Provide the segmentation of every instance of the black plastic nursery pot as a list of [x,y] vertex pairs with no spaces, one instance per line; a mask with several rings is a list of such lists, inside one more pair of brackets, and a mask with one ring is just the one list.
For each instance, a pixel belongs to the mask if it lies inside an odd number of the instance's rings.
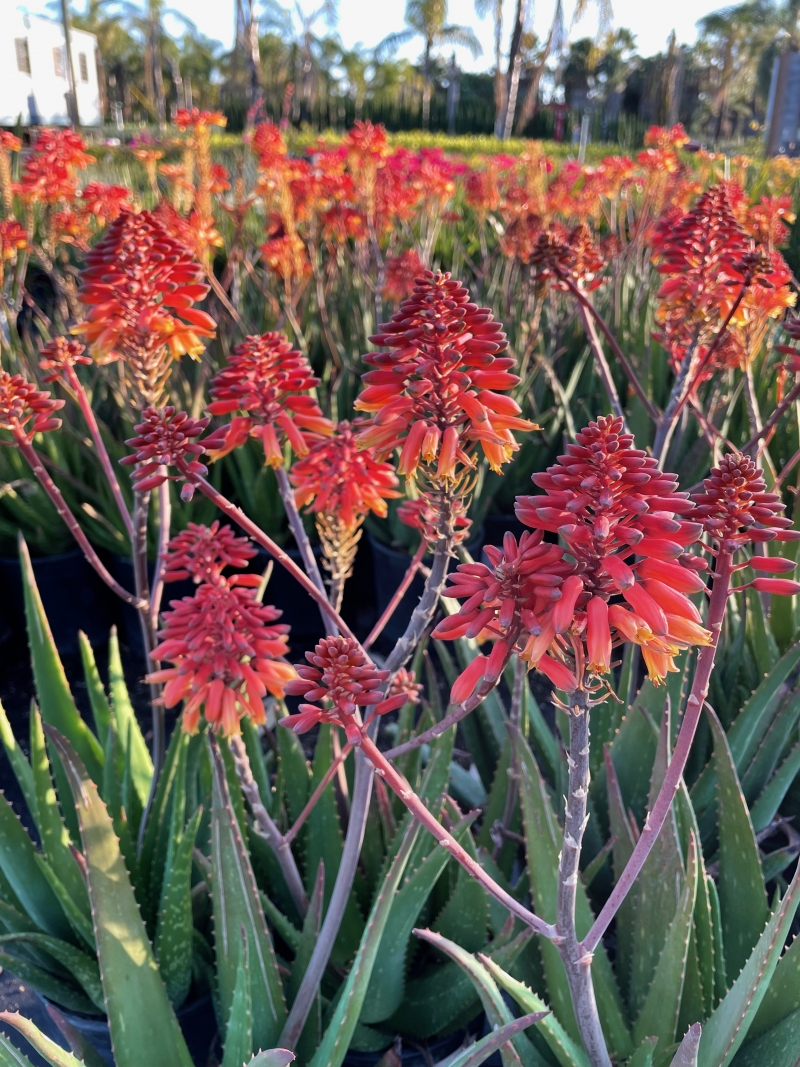
[[[216,1040],[218,1029],[211,994],[208,993],[187,1003],[177,1010],[176,1015],[188,1048],[196,1067],[206,1067],[210,1052]],[[107,1067],[115,1067],[109,1026],[106,1018],[88,1016],[58,1009],[71,1025],[98,1054]]]
[[[400,1057],[401,1067],[428,1067],[431,1062],[435,1063],[449,1056],[461,1047],[464,1037],[464,1031],[433,1040],[417,1047],[410,1047],[403,1045]],[[350,1050],[345,1056],[342,1067],[375,1067],[386,1054],[386,1050],[378,1052],[360,1052]]]
[[[411,555],[392,548],[368,533],[372,556],[377,614],[379,619],[390,602],[407,571],[411,561]],[[383,630],[378,642],[380,646],[391,646],[403,635],[413,612],[424,590],[424,579],[418,571]],[[479,556],[481,546],[484,542],[483,529],[479,528],[466,547],[468,552],[475,558]],[[425,557],[424,563],[430,566],[431,558]]]
[[[87,561],[79,548],[56,556],[35,558],[31,561],[36,582],[57,648],[64,655],[78,654],[78,630],[83,631],[94,645],[107,641],[109,630],[115,620],[116,598],[102,581]],[[0,557],[0,592],[6,625],[12,633],[25,633],[24,599],[21,566],[18,558]]]
[[[274,562],[263,602],[283,611],[279,621],[290,626],[290,644],[295,645],[313,643],[322,636],[322,623],[319,607],[312,597],[303,589],[295,578],[280,563]],[[259,549],[258,553],[251,562],[250,569],[263,573],[272,558],[264,549]],[[299,549],[285,548],[286,554],[304,571]],[[315,545],[314,554],[321,571],[321,550]]]
[[483,545],[502,546],[503,536],[506,532],[511,532],[519,542],[521,534],[530,528],[525,526],[515,515],[507,515],[496,513],[490,513],[483,519]]
[[[144,646],[139,615],[134,607],[118,599],[121,636],[131,652],[140,656],[144,656]],[[111,557],[110,569],[113,576],[128,592],[135,592],[134,569],[132,559],[115,555]],[[170,601],[195,594],[196,585],[189,579],[166,584],[163,592],[161,606],[162,611],[168,608]],[[150,561],[148,565],[148,581],[152,583],[156,563]]]

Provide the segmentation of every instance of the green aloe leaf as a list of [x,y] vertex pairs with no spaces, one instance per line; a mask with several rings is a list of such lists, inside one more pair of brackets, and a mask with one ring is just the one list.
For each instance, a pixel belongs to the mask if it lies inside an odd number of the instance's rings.
[[170,1001],[176,1009],[184,1003],[189,992],[192,978],[192,942],[194,925],[192,912],[191,877],[194,845],[204,809],[199,808],[176,841],[174,852],[163,887],[157,925],[155,952],[161,975],[164,980]]
[[[470,980],[461,968],[454,961],[448,961],[431,973],[407,983],[400,1009],[395,1014],[389,1024],[420,1039],[427,1039],[443,1033],[448,1033],[470,1022],[480,1010],[480,1001]],[[484,948],[484,954],[490,957],[506,970],[512,968],[531,939],[531,932],[527,929],[511,940],[507,929]]]
[[[636,1018],[643,1009],[674,919],[681,906],[686,877],[679,839],[675,805],[673,805],[636,882],[631,894],[634,898],[632,941],[632,964],[629,1002],[632,1015]],[[669,762],[670,720],[668,700],[663,717],[651,776],[648,809],[652,808],[661,786]],[[634,1038],[637,1044],[646,1036],[658,1035],[656,1030],[634,1030]],[[680,987],[672,1027],[676,1025],[680,996]],[[664,1010],[671,1011],[673,1004],[669,1003]],[[652,1013],[647,1014],[648,1024],[652,1019]],[[681,969],[686,965],[684,956]]]
[[[102,781],[103,751],[99,743],[80,716],[72,696],[44,611],[25,542],[20,537],[20,557],[29,644],[38,703],[44,722],[56,729],[71,743],[93,780],[98,783]],[[71,795],[62,768],[56,766],[56,778],[65,799]],[[65,816],[72,832],[76,828],[70,824],[69,812],[70,806],[65,803]]]
[[130,765],[131,778],[139,801],[143,808],[146,806],[153,772],[153,763],[144,736],[136,718],[125,680],[120,655],[116,628],[112,628],[109,644],[109,689],[118,738],[122,739],[126,762]]
[[789,789],[800,771],[800,742],[798,742],[787,755],[753,805],[750,812],[754,830],[757,835],[767,827],[775,816]]
[[359,1019],[375,962],[379,952],[396,893],[420,830],[420,824],[410,821],[397,854],[373,903],[355,959],[344,983],[322,1040],[309,1067],[340,1067],[348,1048]]
[[75,906],[89,919],[91,910],[85,880],[71,849],[72,843],[63,819],[50,772],[50,767],[41,717],[37,707],[32,705],[30,719],[30,747],[32,772],[36,797],[36,819],[42,846],[48,861]]
[[39,855],[25,830],[5,797],[0,793],[0,866],[13,891],[27,913],[42,931],[68,941],[71,936],[71,929],[58,900],[41,870],[37,861]]
[[254,1058],[247,1063],[247,1067],[287,1067],[295,1058],[294,1054],[288,1050],[280,1049],[260,1051]]
[[253,1042],[258,1047],[271,1046],[277,1038],[285,1020],[286,1008],[273,945],[264,917],[250,861],[231,802],[224,765],[217,744],[212,742],[212,767],[213,777],[211,833],[214,924],[221,1018],[229,1019],[238,975],[242,962],[242,943],[241,930],[245,931],[251,983],[250,992],[253,1016]]
[[800,1009],[754,1040],[747,1042],[738,1052],[734,1061],[735,1067],[790,1067],[796,1067],[800,1058]]
[[36,796],[33,778],[33,773],[28,760],[17,743],[1,701],[0,704],[0,737],[13,770],[29,810],[35,821],[37,816],[36,805]]
[[[572,1040],[551,1012],[540,1023],[539,1030],[555,1058],[562,1067],[589,1067],[589,1061],[584,1049]],[[478,959],[500,988],[510,995],[524,1011],[531,1013],[550,1011],[542,999],[524,984],[511,976],[490,957],[479,953]]]
[[[800,643],[788,651],[764,679],[748,700],[728,732],[727,737],[733,759],[739,773],[747,767],[779,707],[788,692],[786,681],[800,663]],[[692,802],[699,813],[712,805],[715,797],[716,771],[712,761],[703,772],[691,790]]]
[[746,1037],[771,981],[800,900],[800,868],[780,904],[774,911],[748,960],[727,994],[704,1025],[698,1060],[699,1067],[727,1067]]
[[[605,745],[604,756],[610,832],[615,839],[612,858],[615,880],[619,878],[624,870],[635,846],[635,841],[629,815],[625,807],[609,747]],[[630,980],[633,940],[635,901],[634,894],[629,893],[623,902],[618,914],[617,929],[617,974],[622,988],[627,990]]]
[[[489,902],[488,895],[480,884],[464,868],[453,861],[449,866],[454,876],[455,886],[449,899],[432,924],[433,930],[471,952],[476,952],[485,945],[489,918]],[[479,860],[471,834],[466,833],[460,842],[474,861]]]
[[45,951],[70,973],[101,1014],[105,1012],[102,987],[97,960],[64,941],[39,933],[16,933],[0,936],[0,945],[7,945],[13,950],[15,944],[28,945]]
[[640,1044],[647,1037],[656,1037],[663,1047],[668,1047],[674,1041],[684,987],[687,959],[692,931],[693,914],[695,910],[698,878],[698,845],[693,834],[690,843],[686,877],[679,906],[671,922],[662,951],[656,966],[653,979],[633,1028],[633,1043]]
[[626,1063],[626,1067],[652,1067],[654,1051],[657,1043],[657,1039],[648,1037],[644,1039],[633,1055]]
[[782,1020],[800,1009],[800,937],[795,937],[791,944],[781,956],[760,1007],[754,1019],[748,1036],[754,1038],[777,1025]]
[[741,776],[742,789],[749,803],[753,803],[758,797],[766,786],[776,768],[782,753],[794,734],[800,712],[800,692],[794,691],[784,701],[761,742],[746,770]]
[[242,1067],[252,1054],[253,1044],[253,1027],[251,993],[251,984],[246,937],[243,936],[242,955],[231,1004],[230,1014],[225,1027],[226,1034],[222,1067]]
[[717,776],[717,818],[719,830],[719,876],[718,885],[728,981],[732,982],[743,967],[766,924],[769,915],[758,847],[747,807],[724,731],[715,714],[706,708],[714,740],[714,760]]
[[282,789],[276,791],[278,797],[283,797],[292,824],[296,821],[308,800],[310,793],[311,772],[298,736],[291,729],[279,728],[277,732],[279,756],[279,776]]
[[105,751],[107,741],[108,731],[111,725],[113,717],[111,707],[97,667],[93,649],[85,633],[79,631],[78,637],[85,682],[95,725],[95,731],[101,745]]
[[33,988],[41,995],[68,1010],[90,1015],[97,1014],[97,1010],[92,1001],[74,985],[63,979],[55,976],[48,970],[0,950],[0,966],[8,973],[13,975]]
[[[26,1039],[51,1067],[82,1067],[81,1062],[69,1052],[63,1049],[40,1031],[32,1021],[17,1013],[5,1011],[0,1013],[0,1021],[13,1027],[26,1038]],[[0,1034],[0,1067],[29,1067],[30,1061],[13,1046],[4,1035]]]
[[[450,854],[444,848],[434,847],[415,869],[409,869],[398,889],[387,922],[381,951],[375,962],[360,1016],[361,1023],[377,1023],[389,1018],[400,1006],[405,981],[406,957],[413,927],[439,878],[447,866]],[[453,829],[452,834],[460,844],[465,845],[469,830],[476,817],[474,813],[461,819]]]
[[544,1013],[538,1012],[515,1019],[491,1033],[466,1049],[456,1057],[447,1059],[447,1067],[479,1067],[496,1051],[500,1049],[530,1026],[534,1025],[542,1019]]
[[85,944],[92,952],[96,951],[94,939],[94,932],[90,915],[86,914],[78,905],[48,863],[44,856],[35,852],[35,861],[40,871],[58,900],[73,931]]
[[241,720],[242,738],[246,748],[253,775],[258,787],[260,799],[269,813],[272,809],[272,790],[267,769],[265,765],[260,741],[256,727],[248,717],[244,716]]
[[[551,807],[546,788],[533,755],[519,732],[512,729],[512,733],[524,823],[529,876],[536,913],[546,921],[555,922],[558,885],[558,861],[561,831]],[[602,943],[595,952],[592,968],[599,1013],[605,1036],[613,1054],[620,1059],[632,1053],[630,1036],[625,1022],[620,998],[613,972]],[[580,1039],[563,964],[554,945],[544,938],[540,945],[551,1006],[570,1037],[577,1043]],[[579,882],[576,906],[576,925],[579,938],[585,936],[593,923],[593,915],[583,886]]]
[[106,1005],[117,1067],[141,1067],[141,1049],[147,1047],[150,1067],[192,1067],[192,1061],[166,994],[134,894],[111,819],[97,789],[68,741],[55,731],[48,728],[48,736],[55,747],[67,772],[78,817],[86,862],[96,939]]
[[671,1062],[670,1067],[697,1067],[702,1030],[700,1023],[695,1023],[687,1030]]
[[[470,979],[478,993],[490,1026],[495,1029],[514,1021],[511,1012],[504,1000],[498,986],[486,968],[472,955],[454,943],[429,930],[414,930],[416,936],[426,941],[457,963]],[[547,1062],[537,1050],[526,1035],[521,1034],[500,1050],[503,1067],[546,1067]]]

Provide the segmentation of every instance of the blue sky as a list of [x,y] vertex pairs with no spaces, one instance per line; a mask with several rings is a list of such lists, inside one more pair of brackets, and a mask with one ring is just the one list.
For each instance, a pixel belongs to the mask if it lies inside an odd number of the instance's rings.
[[[675,28],[679,43],[692,43],[696,36],[696,20],[713,10],[725,6],[724,0],[675,0],[669,3],[653,0],[612,0],[615,26],[626,26],[636,35],[640,54],[651,55],[663,49],[670,33]],[[374,46],[388,34],[402,28],[405,0],[340,0],[337,30],[345,46],[352,47],[359,42],[368,47]],[[230,47],[234,32],[235,0],[168,0],[168,5],[191,17],[200,31]],[[493,24],[490,16],[482,20],[475,15],[474,0],[449,0],[449,18],[450,22],[470,25],[483,45],[484,55],[473,61],[466,51],[459,49],[459,61],[465,69],[484,70],[491,64],[493,45]],[[533,27],[541,36],[545,35],[551,19],[555,0],[529,0],[529,5],[535,9]],[[572,27],[570,37],[594,35],[597,27],[596,7],[591,6],[579,25]],[[29,0],[18,5],[33,13],[46,14],[47,0]],[[400,54],[416,60],[420,50],[418,44],[410,44]],[[514,9],[514,0],[504,0],[506,25],[510,24]],[[564,0],[568,26],[576,0]],[[309,11],[314,10],[313,0],[301,0],[301,7]],[[80,10],[84,0],[72,0],[73,9]],[[15,0],[0,0],[1,6]]]

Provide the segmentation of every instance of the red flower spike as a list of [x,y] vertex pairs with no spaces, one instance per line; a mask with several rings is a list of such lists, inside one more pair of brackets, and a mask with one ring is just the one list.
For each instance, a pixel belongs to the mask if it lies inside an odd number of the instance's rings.
[[148,408],[141,413],[143,421],[135,426],[136,436],[126,441],[127,445],[136,451],[120,460],[121,465],[136,466],[132,479],[137,491],[146,491],[155,488],[168,479],[179,481],[186,477],[183,473],[169,475],[158,468],[174,466],[181,459],[186,465],[189,472],[201,474],[207,473],[207,468],[196,458],[206,451],[206,446],[198,441],[210,420],[190,418],[185,412],[177,412],[172,405],[160,409]]
[[[491,566],[481,563],[461,564],[449,577],[450,584],[443,595],[463,601],[460,611],[444,619],[433,632],[434,637],[443,640],[454,640],[462,636],[477,637],[480,633],[500,638],[493,651],[494,660],[485,664],[486,673],[478,673],[472,662],[457,680],[458,690],[470,696],[478,684],[491,679],[497,661],[506,662],[521,634],[537,625],[536,617],[548,611],[554,602],[560,603],[562,581],[570,572],[572,566],[564,561],[562,547],[544,543],[542,533],[524,532],[518,544],[512,533],[505,534],[503,549],[487,546],[484,550]],[[580,579],[567,578],[567,582],[577,581],[580,586]]]
[[245,569],[251,559],[256,556],[257,550],[246,536],[237,537],[230,526],[222,525],[216,520],[209,526],[192,523],[170,540],[166,557],[165,582],[173,582],[190,578],[198,584],[205,582],[218,583],[225,567]]
[[187,354],[197,358],[203,351],[202,337],[213,337],[216,325],[210,316],[191,306],[209,293],[203,270],[183,244],[172,236],[159,218],[149,211],[136,214],[125,211],[110,225],[101,241],[87,254],[79,298],[89,308],[86,321],[73,330],[85,338],[95,359],[102,364],[121,358],[132,367],[133,380],[147,402],[156,403],[163,391],[166,375],[163,363]]
[[749,456],[734,453],[723,456],[719,464],[704,481],[704,492],[695,495],[695,513],[706,531],[717,543],[722,551],[734,552],[751,544],[772,540],[785,541],[800,539],[800,532],[792,530],[792,521],[783,515],[784,505],[777,494],[767,492],[762,471]]
[[416,676],[414,671],[410,671],[405,668],[401,668],[392,677],[386,692],[387,699],[396,698],[403,694],[404,703],[418,704],[420,700],[423,687],[422,684],[416,682]]
[[4,371],[0,371],[0,429],[11,432],[16,437],[23,437],[30,442],[36,433],[45,432],[59,428],[62,420],[53,417],[55,412],[64,406],[65,401],[52,398],[49,392],[37,390],[35,385],[29,382],[21,375],[11,375]]
[[194,596],[171,602],[171,610],[164,614],[165,627],[157,634],[162,641],[153,652],[153,659],[170,661],[174,667],[155,671],[147,681],[165,683],[162,698],[168,708],[184,700],[182,724],[185,732],[196,734],[202,710],[210,727],[228,737],[240,732],[239,718],[246,714],[256,724],[265,722],[263,699],[268,693],[280,699],[285,684],[296,676],[294,669],[286,660],[288,626],[276,623],[282,613],[273,607],[255,602],[252,590],[223,583],[201,584]]
[[402,446],[400,472],[412,478],[421,464],[437,482],[456,480],[456,468],[475,465],[467,450],[479,443],[492,469],[498,471],[518,447],[512,431],[529,431],[537,427],[520,416],[520,408],[511,398],[501,395],[519,383],[518,377],[510,372],[515,360],[496,357],[506,346],[505,334],[490,312],[469,302],[469,292],[445,273],[426,271],[417,279],[412,297],[402,303],[398,311],[370,341],[391,351],[363,357],[375,369],[362,376],[366,386],[354,405],[360,410],[376,413],[371,424],[358,435],[361,446],[374,448],[383,457]]
[[320,439],[305,457],[293,464],[290,474],[298,507],[310,506],[311,512],[335,517],[347,533],[355,531],[370,511],[381,518],[387,515],[387,500],[401,496],[396,489],[398,481],[391,464],[376,461],[368,450],[358,449],[354,432],[364,420],[358,420],[352,424],[346,421],[338,424],[332,437]]
[[283,466],[283,445],[287,440],[297,455],[306,456],[313,441],[334,431],[309,392],[319,383],[304,356],[293,348],[283,333],[272,332],[257,336],[250,336],[234,348],[228,364],[213,380],[210,391],[214,399],[207,409],[215,415],[243,412],[232,419],[223,444],[213,454],[217,459],[240,445],[250,436],[263,440],[266,462],[273,467]]
[[[354,640],[343,637],[326,637],[317,644],[313,652],[306,652],[306,659],[311,666],[299,664],[296,669],[299,677],[287,684],[284,691],[287,696],[300,696],[315,703],[301,703],[299,713],[282,719],[280,724],[302,734],[320,722],[333,723],[346,729],[349,744],[358,744],[360,735],[355,716],[360,708],[372,708],[374,714],[383,714],[402,705],[408,698],[405,692],[384,698],[381,688],[389,678],[389,672],[379,670],[370,663]],[[330,702],[327,708],[317,706],[320,701]]]
[[517,515],[527,526],[557,534],[565,541],[575,574],[564,577],[561,599],[536,609],[534,618],[526,620],[529,637],[522,657],[537,667],[545,654],[562,661],[574,652],[568,639],[587,643],[583,656],[595,673],[606,673],[610,666],[610,652],[614,642],[633,641],[649,651],[646,659],[653,681],[661,682],[680,648],[709,642],[710,636],[699,624],[699,612],[683,594],[705,588],[683,548],[696,542],[703,527],[680,518],[694,507],[686,494],[678,493],[676,476],[659,471],[654,459],[633,447],[633,436],[625,432],[622,420],[608,415],[590,424],[547,472],[532,476],[545,495],[517,498]]
[[85,346],[79,341],[62,337],[58,337],[46,343],[41,351],[39,365],[41,370],[45,372],[43,380],[48,383],[64,378],[68,369],[80,364],[91,365],[92,361],[90,357],[85,354]]

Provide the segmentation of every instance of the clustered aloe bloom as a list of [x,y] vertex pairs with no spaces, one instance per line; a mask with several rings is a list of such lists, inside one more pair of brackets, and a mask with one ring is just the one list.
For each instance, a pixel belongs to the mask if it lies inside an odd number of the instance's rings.
[[[284,718],[281,724],[303,734],[319,723],[334,723],[344,728],[348,744],[359,745],[361,736],[357,715],[360,708],[373,708],[372,714],[381,715],[403,706],[409,699],[409,691],[405,688],[391,696],[384,697],[382,690],[389,678],[389,672],[380,670],[367,660],[357,643],[350,638],[329,636],[320,641],[312,652],[305,653],[308,664],[296,664],[297,679],[287,683],[284,691],[287,696],[299,696],[310,702],[300,704],[298,713]],[[324,701],[328,706],[323,708],[318,704]]]
[[39,365],[41,370],[45,372],[42,379],[46,382],[54,382],[63,379],[70,381],[75,365],[91,365],[92,360],[86,353],[86,348],[80,341],[63,337],[58,337],[47,342],[41,350]]
[[[35,434],[58,429],[62,421],[53,414],[64,406],[65,401],[53,398],[49,392],[37,389],[35,385],[27,380],[20,374],[12,375],[5,371],[0,371],[0,428],[11,432],[17,441],[31,442]],[[0,441],[4,445],[12,442]]]
[[624,431],[622,420],[608,415],[589,425],[546,472],[531,477],[545,495],[517,498],[516,516],[528,526],[560,535],[575,565],[561,586],[561,597],[540,620],[541,632],[532,634],[523,655],[535,667],[546,653],[573,669],[572,678],[582,677],[584,666],[599,676],[610,671],[612,644],[628,641],[640,645],[651,680],[658,684],[675,668],[674,657],[685,647],[710,643],[710,634],[702,627],[700,614],[686,594],[705,590],[700,573],[707,564],[685,550],[699,540],[703,527],[682,517],[692,513],[694,506],[687,494],[677,491],[677,476],[659,470],[655,459],[633,447],[633,436]]
[[250,337],[234,348],[228,363],[212,382],[211,393],[214,399],[207,409],[214,415],[245,412],[234,417],[227,428],[224,441],[213,455],[218,458],[239,447],[250,435],[262,439],[266,463],[276,468],[284,465],[283,446],[287,440],[297,456],[307,456],[311,443],[320,435],[328,436],[334,431],[331,422],[325,418],[317,402],[309,392],[319,384],[304,356],[291,345],[283,333],[272,332]]
[[[435,638],[449,641],[460,637],[496,639],[491,654],[476,656],[457,680],[451,692],[451,703],[462,703],[480,683],[494,684],[500,676],[512,652],[524,650],[528,634],[540,631],[540,619],[561,596],[561,585],[573,569],[560,546],[544,542],[542,532],[523,532],[518,544],[512,533],[505,533],[502,549],[487,545],[484,550],[491,566],[483,563],[459,564],[444,595],[464,601],[459,612],[444,619],[432,633]],[[546,673],[551,670],[551,658],[545,654],[539,661],[539,668]],[[521,648],[516,647],[521,637]]]
[[[763,474],[751,457],[733,452],[722,457],[719,467],[713,469],[703,484],[704,491],[694,496],[695,514],[712,540],[711,554],[725,553],[732,556],[738,551],[771,541],[786,542],[800,540],[800,532],[792,528],[792,520],[784,515],[784,506],[778,494],[767,492]],[[792,560],[781,557],[754,554],[734,566],[737,571],[747,566],[766,575],[784,574],[794,570],[796,565]],[[758,576],[745,586],[736,587],[732,592],[750,587],[759,592],[793,596],[800,591],[800,583],[793,580]]]
[[203,352],[202,337],[213,337],[216,324],[208,314],[192,306],[208,294],[202,268],[183,244],[174,237],[154,213],[123,211],[108,228],[104,236],[87,255],[79,298],[89,308],[85,322],[73,329],[84,337],[98,364],[122,359],[138,393],[146,404],[156,404],[163,393],[169,374],[171,361],[185,354],[197,357]]
[[[142,411],[142,421],[135,426],[136,435],[125,443],[135,451],[121,460],[120,464],[136,467],[131,477],[136,490],[142,492],[151,490],[168,480],[183,480],[184,473],[169,474],[166,469],[180,461],[184,462],[189,473],[207,474],[207,468],[196,458],[212,446],[212,436],[202,443],[198,440],[208,425],[210,419],[193,419],[184,412],[179,412],[170,404],[161,409],[150,407]],[[185,497],[191,500],[191,491]]]
[[168,547],[165,575],[165,582],[174,582],[190,578],[196,583],[218,583],[222,577],[222,571],[227,567],[246,569],[250,560],[256,556],[257,550],[247,537],[235,535],[231,527],[216,520],[209,526],[192,523],[170,540]]
[[468,291],[446,273],[426,271],[417,280],[413,294],[370,341],[391,351],[364,356],[365,362],[376,368],[362,376],[366,386],[354,405],[360,410],[375,413],[371,424],[359,433],[359,443],[385,456],[401,446],[399,472],[413,478],[421,463],[435,480],[455,480],[458,465],[472,469],[475,465],[472,453],[478,442],[492,469],[498,472],[518,447],[512,431],[531,431],[536,425],[520,417],[521,409],[506,393],[520,382],[511,371],[515,362],[512,357],[497,357],[506,347],[506,336],[491,312],[470,302]]
[[169,708],[184,700],[182,727],[188,733],[198,732],[201,710],[209,726],[227,737],[240,733],[240,718],[246,714],[256,725],[265,722],[263,699],[268,693],[279,699],[286,685],[296,674],[285,658],[289,627],[277,622],[282,613],[277,608],[257,603],[252,588],[260,582],[259,575],[235,575],[227,581],[202,583],[194,596],[172,602],[171,610],[164,613],[164,627],[158,634],[160,642],[151,654],[154,659],[170,661],[174,666],[148,674],[148,682],[164,683],[162,701]]

